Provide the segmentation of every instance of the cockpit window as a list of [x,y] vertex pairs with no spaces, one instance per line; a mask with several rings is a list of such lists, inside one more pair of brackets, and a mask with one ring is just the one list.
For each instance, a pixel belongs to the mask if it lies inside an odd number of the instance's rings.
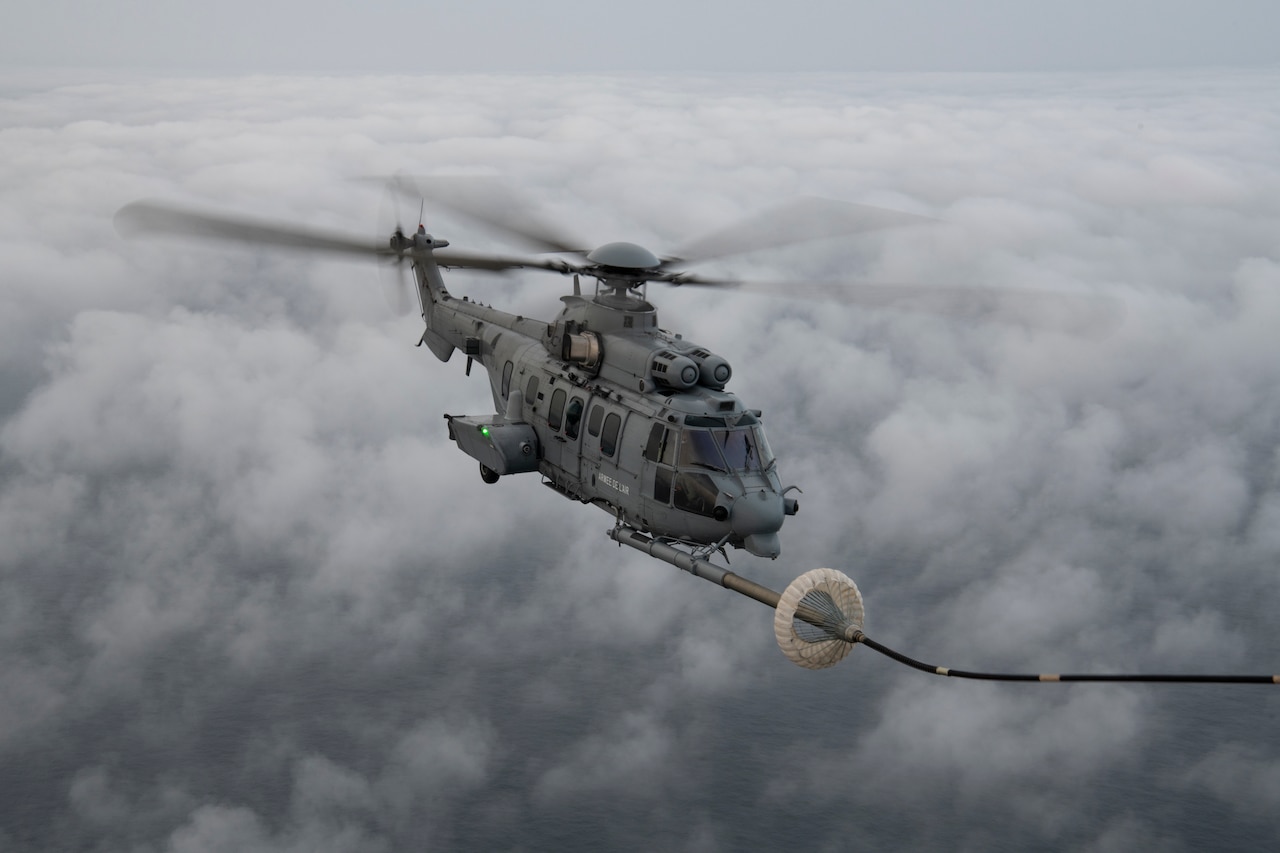
[[644,454],[645,459],[652,462],[656,462],[661,458],[662,446],[665,442],[666,434],[666,428],[660,423],[654,423],[651,428],[651,432],[645,447]]
[[754,440],[749,430],[745,429],[734,429],[736,430],[718,431],[714,433],[720,442],[722,451],[730,470],[759,470],[761,464]]
[[763,430],[759,425],[728,429],[685,429],[680,432],[678,457],[674,460],[666,458],[676,443],[670,435],[663,449],[663,462],[669,465],[673,462],[683,469],[692,468],[702,468],[720,471],[756,471],[767,470],[773,463],[774,457]]
[[678,472],[675,479],[674,492],[674,507],[708,517],[714,517],[715,508],[720,491],[710,476],[698,473]]
[[767,469],[773,461],[773,455],[761,428],[757,426],[724,431],[713,431],[721,445],[722,452],[730,470],[740,471],[744,470],[753,471]]
[[686,429],[681,432],[677,464],[682,468],[703,468],[720,471],[758,471],[768,469],[774,458],[763,431],[759,426],[731,429]]
[[759,459],[761,468],[767,471],[774,463],[775,457],[762,427],[756,426],[751,428],[751,433],[755,441],[756,449],[759,455]]
[[721,471],[726,470],[717,442],[711,431],[702,429],[684,429],[681,434],[678,464],[681,468],[698,467]]

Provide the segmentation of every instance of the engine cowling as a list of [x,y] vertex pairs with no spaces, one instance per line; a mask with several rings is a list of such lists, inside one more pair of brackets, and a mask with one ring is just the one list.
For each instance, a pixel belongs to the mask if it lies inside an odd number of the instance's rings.
[[684,354],[699,367],[699,383],[715,390],[723,390],[732,375],[732,370],[726,359],[703,348],[698,347]]
[[649,373],[655,384],[679,390],[686,390],[693,387],[699,383],[701,372],[696,362],[686,355],[669,350],[660,350],[651,357],[649,365]]

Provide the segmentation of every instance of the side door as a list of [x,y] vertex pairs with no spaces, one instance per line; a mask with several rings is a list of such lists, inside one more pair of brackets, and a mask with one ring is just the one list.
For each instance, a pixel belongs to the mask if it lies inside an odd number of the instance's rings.
[[555,479],[563,484],[577,484],[581,478],[582,427],[587,396],[580,390],[567,385],[552,386],[543,393],[545,400],[537,400],[538,404],[534,411],[535,420],[542,420],[545,424],[547,439],[544,443],[543,458],[555,470]]
[[659,518],[671,506],[675,461],[679,432],[660,422],[654,422],[644,447],[641,477],[641,497],[645,500],[646,512],[649,518]]
[[629,413],[626,409],[616,407],[592,398],[587,414],[581,457],[583,464],[582,476],[592,487],[595,494],[613,503],[630,508],[636,506],[639,455],[638,448],[633,452],[636,462],[625,462],[624,429]]
[[671,518],[671,501],[676,475],[676,451],[680,443],[680,430],[659,422],[649,426],[649,437],[644,446],[644,466],[640,474],[640,497],[643,502],[645,523],[665,529]]
[[[576,482],[581,480],[581,457],[583,445],[582,429],[585,419],[586,398],[584,393],[578,390],[567,390],[566,401],[560,414],[560,420],[556,443],[560,446],[561,458],[561,466],[567,477]],[[556,395],[567,389],[558,389],[553,395],[553,406],[556,401]]]

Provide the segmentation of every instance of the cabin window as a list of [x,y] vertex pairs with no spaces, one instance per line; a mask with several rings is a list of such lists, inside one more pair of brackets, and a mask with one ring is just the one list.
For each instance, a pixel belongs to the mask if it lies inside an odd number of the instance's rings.
[[558,430],[561,424],[566,398],[566,393],[564,389],[557,389],[553,394],[550,408],[547,415],[548,425],[554,430]]
[[574,397],[568,406],[565,417],[564,431],[567,437],[571,439],[576,439],[579,434],[580,424],[584,407],[582,399],[578,397]]
[[510,388],[510,382],[513,370],[513,361],[507,361],[504,366],[502,375],[501,388],[501,395],[503,399],[508,399]]
[[597,405],[593,407],[589,415],[588,422],[588,432],[593,437],[597,437],[600,435],[601,427],[604,411],[602,406]]
[[616,451],[618,435],[621,423],[621,417],[616,413],[609,413],[605,419],[601,439],[601,451],[604,456],[613,457]]
[[531,375],[528,380],[526,385],[525,396],[526,402],[531,406],[536,405],[537,393],[539,382],[537,375]]

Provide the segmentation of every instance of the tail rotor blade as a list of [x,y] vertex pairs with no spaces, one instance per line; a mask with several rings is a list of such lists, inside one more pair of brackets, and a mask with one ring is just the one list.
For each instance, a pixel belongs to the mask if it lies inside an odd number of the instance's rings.
[[[380,286],[386,305],[395,316],[400,317],[406,316],[411,310],[411,287],[408,263],[403,256],[379,258],[378,267]],[[392,234],[404,234],[397,195],[388,189],[383,192],[379,209],[378,224],[378,239],[389,244]]]

